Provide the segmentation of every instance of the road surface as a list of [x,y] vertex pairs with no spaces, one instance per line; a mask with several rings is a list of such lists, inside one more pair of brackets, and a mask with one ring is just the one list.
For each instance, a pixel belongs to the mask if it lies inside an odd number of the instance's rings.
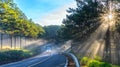
[[43,64],[38,64],[31,67],[65,67],[66,63],[66,61],[67,61],[65,56],[63,55],[54,55],[50,58],[48,59],[50,60],[46,60],[48,61],[41,63]]
[[44,49],[46,49],[43,53],[39,55],[25,60],[17,62],[4,65],[1,65],[0,67],[64,67],[66,65],[67,59],[64,55],[57,53],[61,51],[60,50],[52,45],[53,44],[49,44],[45,47],[48,47]]
[[42,57],[37,57],[29,59],[22,61],[18,62],[5,65],[1,66],[0,67],[64,67],[66,63],[66,61],[67,61],[65,56],[64,55],[56,54],[55,55]]

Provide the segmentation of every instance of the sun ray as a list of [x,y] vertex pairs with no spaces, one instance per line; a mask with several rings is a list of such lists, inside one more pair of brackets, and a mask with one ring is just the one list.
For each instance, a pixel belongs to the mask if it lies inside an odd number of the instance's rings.
[[114,7],[114,3],[110,2],[108,7],[106,7],[102,14],[101,13],[100,17],[102,24],[103,22],[107,24],[107,25],[114,26],[115,24],[118,20],[118,16],[119,14]]

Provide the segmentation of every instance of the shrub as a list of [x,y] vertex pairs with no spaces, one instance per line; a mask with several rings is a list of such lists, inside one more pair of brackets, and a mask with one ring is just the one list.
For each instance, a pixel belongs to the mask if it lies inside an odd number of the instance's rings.
[[96,55],[94,59],[98,61],[102,61],[102,58],[98,56],[97,57]]
[[102,62],[101,63],[101,58],[96,56],[94,59],[91,59],[87,57],[83,57],[81,60],[81,64],[82,66],[91,67],[112,67],[112,65],[108,63]]
[[12,62],[24,59],[25,58],[31,57],[32,55],[33,54],[29,51],[25,50],[3,50],[1,51],[0,52],[0,64],[9,63],[7,62]]
[[87,65],[90,60],[88,57],[83,57],[81,60],[81,65]]
[[112,67],[112,65],[108,63],[102,62],[99,64],[99,67]]
[[111,66],[114,67],[120,67],[120,66],[114,65]]
[[112,67],[111,64],[103,62],[100,62],[96,60],[93,60],[89,62],[88,67]]
[[95,60],[92,60],[88,62],[88,67],[99,67],[99,62]]

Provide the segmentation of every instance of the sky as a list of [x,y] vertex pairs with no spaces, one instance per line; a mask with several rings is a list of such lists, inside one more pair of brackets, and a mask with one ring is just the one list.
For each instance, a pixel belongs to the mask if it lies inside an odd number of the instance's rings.
[[69,8],[74,8],[76,7],[76,3],[75,0],[14,0],[14,1],[17,5],[25,14],[29,19],[31,18],[34,22],[39,24],[43,26],[52,25],[61,25],[62,23],[63,18],[67,17],[66,16],[66,14],[69,14],[65,11]]

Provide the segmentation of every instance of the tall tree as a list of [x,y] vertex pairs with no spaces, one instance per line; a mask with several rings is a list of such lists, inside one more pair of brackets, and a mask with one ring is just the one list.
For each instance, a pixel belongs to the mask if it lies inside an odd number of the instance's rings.
[[61,34],[64,36],[65,35],[63,34],[68,34],[68,37],[65,36],[66,37],[62,37],[64,38],[75,39],[73,38],[78,39],[87,38],[90,34],[91,33],[95,31],[100,24],[99,22],[100,18],[99,20],[100,13],[102,13],[101,8],[103,5],[99,3],[99,2],[95,0],[96,1],[90,0],[76,0],[77,4],[77,8],[73,9],[74,8],[70,8],[67,12],[71,14],[66,16],[68,17],[67,18],[63,20],[64,27],[61,29],[64,29]]
[[40,34],[44,32],[44,29],[43,31],[42,27],[37,28],[39,27],[32,21],[28,19],[25,15],[17,6],[13,1],[14,0],[0,0],[0,27],[1,31],[10,35],[11,37],[10,36],[11,40],[11,48],[13,47],[12,43],[13,41],[13,37],[15,37],[14,40],[15,38],[14,42],[15,40],[15,45],[14,45],[16,48],[16,36],[20,36],[21,38],[21,36],[34,38],[39,36],[37,35]]

